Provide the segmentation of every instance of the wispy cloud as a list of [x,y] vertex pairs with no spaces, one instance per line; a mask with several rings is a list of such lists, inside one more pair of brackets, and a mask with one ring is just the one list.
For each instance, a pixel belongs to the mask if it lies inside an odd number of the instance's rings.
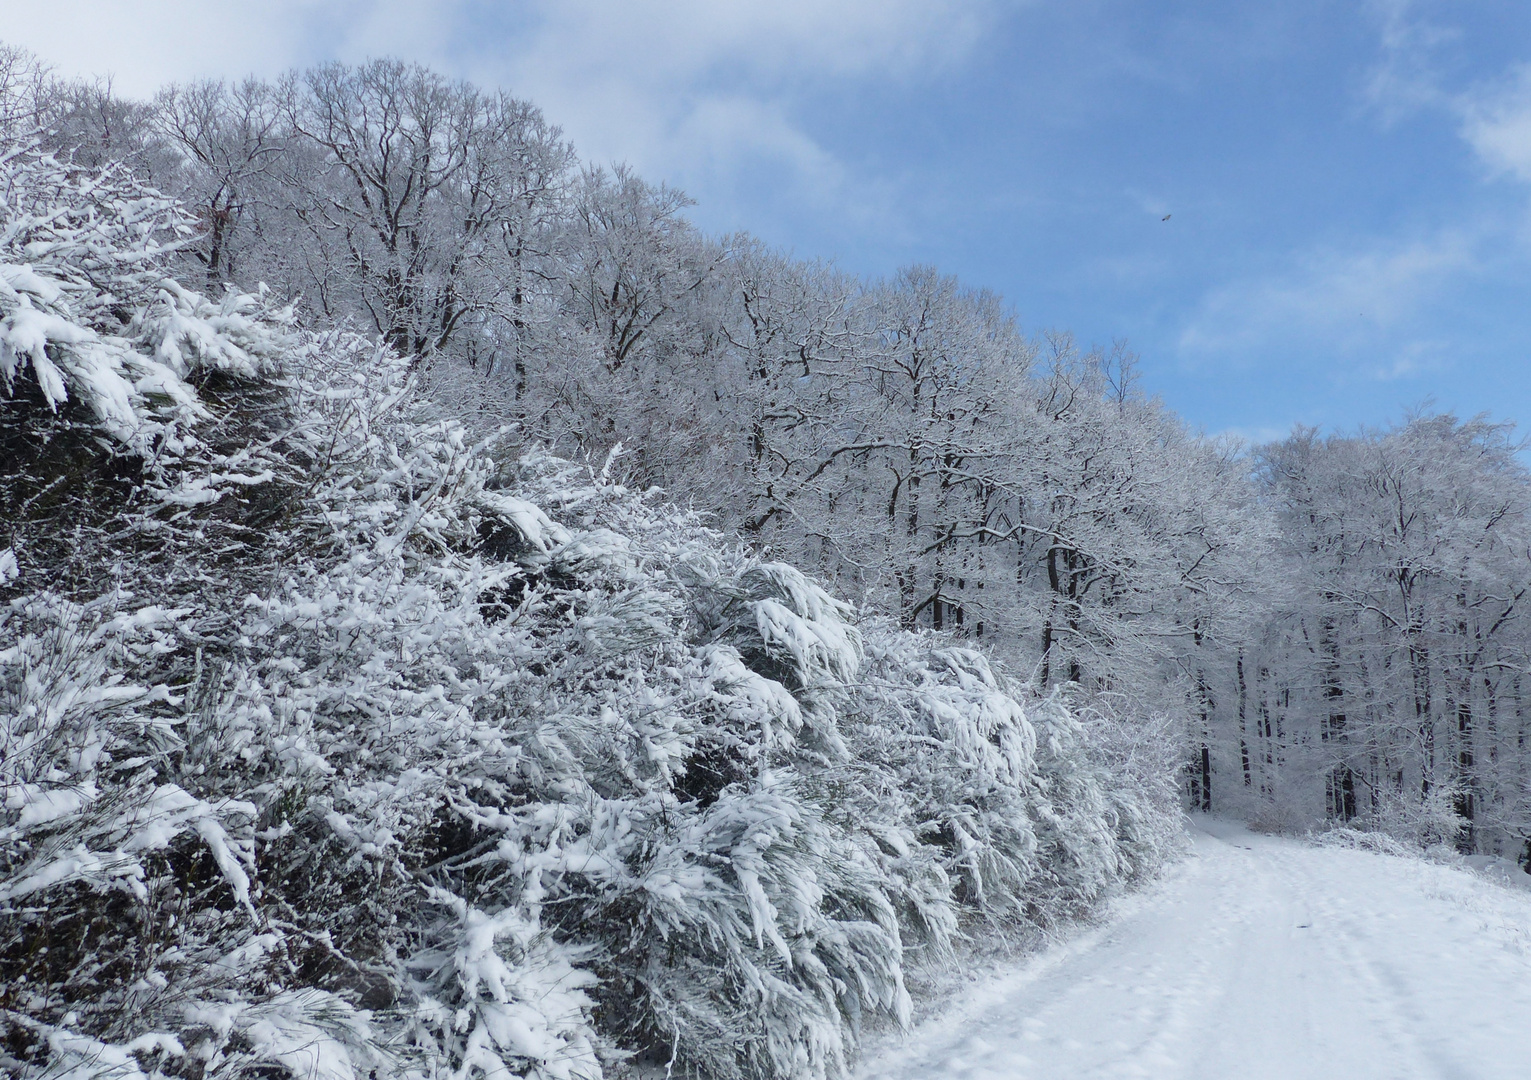
[[1449,85],[1438,69],[1435,57],[1442,47],[1462,36],[1456,29],[1435,24],[1420,14],[1415,0],[1378,0],[1374,5],[1380,17],[1378,62],[1369,73],[1363,97],[1390,123],[1424,109],[1446,113],[1456,121],[1461,138],[1491,174],[1531,183],[1531,64],[1519,63],[1488,78],[1479,78],[1464,85]]
[[1531,64],[1517,67],[1502,79],[1478,86],[1458,97],[1456,106],[1461,119],[1462,136],[1492,173],[1531,183]]
[[1431,343],[1409,337],[1421,308],[1449,280],[1480,268],[1476,236],[1466,231],[1447,231],[1408,243],[1378,243],[1359,251],[1326,250],[1296,258],[1287,270],[1274,276],[1252,278],[1223,285],[1206,296],[1179,336],[1181,354],[1192,361],[1293,350],[1294,356],[1320,356],[1357,361],[1349,373],[1388,380],[1431,369],[1441,361],[1440,351]]
[[1454,28],[1437,25],[1420,16],[1413,0],[1374,0],[1372,6],[1379,23],[1378,59],[1367,72],[1362,91],[1362,102],[1375,110],[1387,124],[1392,124],[1423,109],[1440,105],[1446,100],[1437,71],[1436,55],[1442,47],[1461,38],[1460,32]]
[[588,161],[627,161],[651,178],[722,189],[766,175],[798,201],[865,227],[897,228],[896,199],[887,182],[869,182],[812,133],[815,104],[830,94],[942,77],[969,56],[998,17],[1028,0],[558,0],[274,0],[262,5],[209,5],[199,0],[146,0],[131,5],[105,0],[59,0],[46,5],[9,5],[0,38],[27,46],[73,75],[112,73],[121,92],[146,96],[168,81],[210,76],[268,75],[330,57],[353,61],[380,55],[398,55],[532,99],[567,132]]
[[868,190],[847,164],[812,133],[814,103],[831,93],[938,77],[968,56],[1003,5],[995,0],[841,0],[779,0],[773,3],[706,0],[539,0],[519,7],[519,29],[491,50],[464,47],[454,61],[485,82],[501,83],[537,101],[568,131],[587,158],[629,161],[646,174],[691,185],[736,183],[768,170],[774,183],[788,185],[794,199],[886,224],[895,219],[886,191]]
[[[1179,334],[1180,355],[1194,366],[1222,357],[1268,358],[1285,350],[1295,357],[1326,360],[1334,380],[1402,380],[1447,369],[1456,361],[1455,351],[1431,319],[1446,297],[1459,293],[1472,281],[1515,265],[1523,271],[1531,260],[1531,235],[1502,202],[1441,208],[1441,225],[1406,237],[1379,235],[1355,237],[1349,247],[1333,243],[1293,252],[1278,270],[1219,286],[1205,295]],[[1376,0],[1379,54],[1361,89],[1361,101],[1389,127],[1423,111],[1449,117],[1457,128],[1462,156],[1477,162],[1489,176],[1531,184],[1531,65],[1514,67],[1494,78],[1452,86],[1440,57],[1461,36],[1457,29],[1430,21],[1413,0]]]
[[66,75],[87,77],[110,76],[119,93],[146,97],[168,82],[254,73],[270,75],[311,58],[312,28],[328,7],[322,0],[270,0],[266,4],[209,4],[195,0],[150,0],[140,3],[122,3],[111,0],[52,0],[43,4],[6,2],[0,25],[0,40],[30,49]]
[[1213,438],[1235,439],[1247,447],[1259,446],[1284,439],[1292,432],[1290,427],[1258,425],[1256,426],[1238,426],[1226,428],[1213,434]]

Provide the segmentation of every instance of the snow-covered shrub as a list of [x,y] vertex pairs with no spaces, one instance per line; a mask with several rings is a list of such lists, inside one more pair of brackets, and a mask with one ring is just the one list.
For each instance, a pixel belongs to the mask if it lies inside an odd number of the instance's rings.
[[[189,230],[189,218],[177,205],[118,168],[85,171],[25,144],[0,147],[0,462],[0,498],[11,511],[0,522],[0,543],[11,551],[0,589],[29,576],[106,588],[124,547],[140,547],[117,517],[137,487],[163,485],[185,456],[201,464],[191,481],[204,487],[180,491],[153,523],[140,519],[138,532],[164,528],[180,509],[257,478],[260,471],[239,467],[260,446],[258,397],[274,397],[270,387],[254,391],[256,377],[274,372],[277,356],[289,349],[290,312],[234,290],[216,303],[165,277],[161,262]],[[237,384],[245,396],[238,410],[218,409],[221,397]],[[226,538],[226,556],[245,546],[250,535]],[[231,447],[235,459],[210,467],[222,445]]]
[[1437,784],[1421,799],[1409,793],[1385,790],[1379,793],[1371,812],[1354,820],[1349,826],[1327,828],[1317,833],[1319,842],[1366,847],[1388,853],[1440,852],[1445,858],[1453,856],[1456,842],[1471,823],[1461,813],[1463,790],[1458,783]]
[[1322,846],[1364,850],[1402,857],[1417,856],[1420,849],[1410,847],[1385,833],[1364,831],[1341,826],[1324,830],[1313,834],[1314,842]]
[[1182,794],[1174,780],[1182,763],[1176,735],[1178,719],[1164,715],[1142,715],[1129,699],[1100,694],[1083,701],[1071,702],[1063,695],[1055,696],[1038,712],[1074,720],[1075,752],[1055,755],[1043,761],[1044,772],[1054,767],[1061,777],[1089,771],[1105,797],[1107,818],[1114,824],[1119,870],[1130,881],[1152,873],[1183,844]]
[[[1116,775],[1064,701],[1028,705],[983,656],[943,638],[865,622],[794,568],[749,557],[680,509],[613,483],[607,471],[467,442],[461,427],[416,412],[410,365],[352,333],[301,334],[257,298],[231,297],[219,306],[152,275],[153,220],[26,264],[59,291],[19,289],[3,310],[13,331],[42,309],[74,330],[13,351],[1,418],[8,442],[65,418],[72,434],[3,490],[14,534],[0,562],[0,1054],[17,1075],[597,1078],[639,1059],[704,1077],[831,1077],[845,1074],[864,1017],[908,1021],[907,964],[947,958],[963,934],[1036,924],[1087,908],[1106,888],[1150,869],[1167,814],[1141,770]],[[44,157],[11,155],[8,206],[90,203],[95,189]],[[109,478],[65,513],[35,507],[92,469]],[[59,521],[97,538],[84,553],[44,543]],[[113,371],[122,409],[98,407],[90,372]],[[116,294],[90,263],[146,268]]]
[[1091,733],[1058,697],[1024,706],[1024,694],[981,654],[935,634],[914,635],[879,622],[868,629],[868,669],[852,705],[858,724],[848,728],[856,760],[874,765],[877,782],[893,778],[905,830],[895,837],[887,810],[867,817],[885,823],[878,836],[906,865],[913,852],[932,862],[916,878],[941,881],[938,906],[917,902],[910,913],[939,957],[958,919],[984,920],[986,935],[1052,921],[1087,910],[1109,886],[1153,871],[1166,855],[1178,826],[1169,755],[1129,745],[1153,738],[1095,713]]
[[101,171],[81,170],[25,144],[0,150],[0,381],[8,398],[24,378],[55,415],[66,402],[77,399],[88,408],[96,424],[140,455],[152,452],[155,436],[167,434],[166,423],[198,413],[198,401],[186,381],[198,368],[254,377],[275,350],[270,334],[247,316],[257,301],[233,292],[220,306],[164,277],[160,262],[191,230],[191,218],[171,199],[146,186],[120,166]]

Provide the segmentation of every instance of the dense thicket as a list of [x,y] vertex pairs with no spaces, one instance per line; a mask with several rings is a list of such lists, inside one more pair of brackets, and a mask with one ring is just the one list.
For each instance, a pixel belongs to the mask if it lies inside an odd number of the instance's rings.
[[393,335],[307,328],[268,295],[229,291],[215,304],[163,272],[197,222],[121,164],[87,168],[22,139],[0,144],[0,392],[6,539],[0,569],[0,1061],[17,1076],[598,1077],[637,1062],[704,1077],[842,1076],[864,1022],[909,1020],[908,972],[938,970],[971,937],[1015,939],[1079,912],[1160,863],[1177,821],[1166,761],[1115,721],[1057,697],[1040,702],[959,641],[864,618],[787,564],[754,556],[657,497],[496,434],[476,443],[420,389],[419,356],[395,352]]

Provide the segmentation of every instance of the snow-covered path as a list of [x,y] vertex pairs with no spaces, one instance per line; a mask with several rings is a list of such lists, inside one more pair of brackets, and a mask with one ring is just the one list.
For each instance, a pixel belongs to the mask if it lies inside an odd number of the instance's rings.
[[1134,1077],[1259,1079],[1531,1078],[1531,894],[1428,863],[1257,835],[1213,820],[1197,824],[1191,856],[1156,887],[1127,901],[1115,920],[978,987],[945,1013],[863,1064],[865,1080]]

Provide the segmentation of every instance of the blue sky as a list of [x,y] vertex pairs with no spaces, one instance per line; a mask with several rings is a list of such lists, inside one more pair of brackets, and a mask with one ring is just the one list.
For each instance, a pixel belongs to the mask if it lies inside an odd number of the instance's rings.
[[1268,439],[1299,422],[1343,429],[1386,422],[1418,404],[1531,422],[1531,4],[1492,0],[1464,3],[1221,2],[782,0],[767,5],[695,0],[375,0],[277,0],[262,6],[167,0],[112,3],[0,1],[0,35],[73,73],[112,72],[122,90],[145,94],[167,79],[277,71],[322,59],[397,54],[534,99],[590,159],[632,161],[645,176],[685,187],[698,201],[692,218],[711,231],[746,229],[774,243],[872,277],[923,261],[1005,295],[1028,330],[1071,329],[1085,344],[1124,339],[1140,354],[1145,384],[1196,426]]

